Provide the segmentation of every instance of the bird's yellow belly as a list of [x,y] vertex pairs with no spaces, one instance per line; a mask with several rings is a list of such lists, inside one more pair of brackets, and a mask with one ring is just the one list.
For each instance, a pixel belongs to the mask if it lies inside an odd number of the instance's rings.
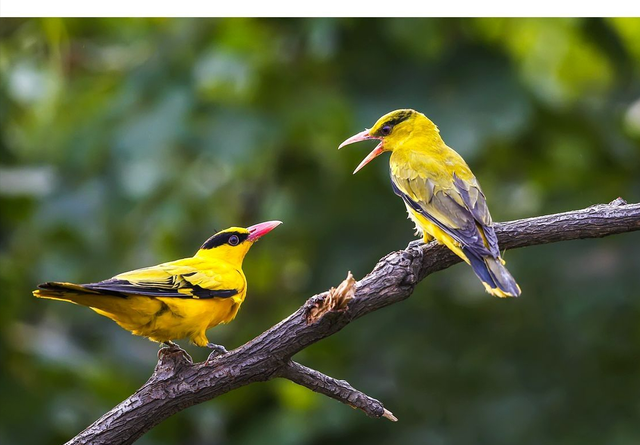
[[184,338],[188,338],[198,346],[207,346],[206,330],[222,323],[226,323],[233,320],[245,295],[239,295],[231,298],[187,299],[157,297],[153,298],[136,296],[128,296],[129,309],[133,308],[137,309],[126,314],[127,315],[92,308],[97,312],[114,320],[122,327],[137,335],[147,337],[153,341],[162,342]]

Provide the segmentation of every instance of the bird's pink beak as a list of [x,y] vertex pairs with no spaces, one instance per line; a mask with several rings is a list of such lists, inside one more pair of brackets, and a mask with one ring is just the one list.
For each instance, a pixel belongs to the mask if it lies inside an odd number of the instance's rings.
[[253,242],[258,240],[260,238],[271,231],[282,223],[281,221],[269,221],[254,225],[248,228],[249,233],[248,240]]
[[[362,141],[375,139],[382,140],[382,138],[378,137],[371,136],[368,129],[367,129],[349,138],[340,144],[338,150],[347,145]],[[383,141],[377,145],[374,149],[358,166],[354,171],[353,174],[357,173],[361,169],[372,160],[384,152],[383,145]]]

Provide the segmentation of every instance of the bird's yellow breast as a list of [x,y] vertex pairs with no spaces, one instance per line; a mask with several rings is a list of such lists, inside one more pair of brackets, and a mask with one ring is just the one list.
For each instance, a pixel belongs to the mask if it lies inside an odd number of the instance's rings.
[[444,144],[426,143],[419,138],[415,140],[410,140],[406,142],[392,152],[390,160],[391,173],[396,176],[411,179],[420,177],[429,179],[439,185],[446,188],[453,184],[453,174],[465,181],[475,178],[472,172],[462,157],[454,150]]

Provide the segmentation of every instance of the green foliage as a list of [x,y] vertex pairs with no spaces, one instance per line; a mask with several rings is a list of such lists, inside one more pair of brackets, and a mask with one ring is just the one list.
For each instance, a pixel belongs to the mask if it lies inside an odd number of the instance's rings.
[[[44,280],[96,281],[130,269],[190,255],[215,229],[279,218],[286,223],[252,250],[245,261],[250,293],[235,322],[210,331],[210,338],[233,349],[291,313],[309,296],[339,283],[349,269],[362,278],[381,256],[412,241],[412,226],[389,186],[386,159],[377,160],[353,178],[351,172],[369,149],[359,145],[337,152],[338,143],[394,108],[415,107],[438,123],[444,139],[467,159],[483,187],[496,221],[585,207],[619,197],[640,201],[640,22],[636,19],[270,19],[83,19],[3,20],[0,32],[0,287],[2,294],[0,341],[0,442],[56,444],[67,440],[144,383],[154,366],[157,345],[131,335],[85,308],[32,298],[31,289]],[[334,401],[281,381],[250,386],[180,413],[141,439],[140,444],[204,443],[281,444],[357,443],[504,444],[638,444],[638,395],[640,391],[638,233],[606,239],[573,242],[506,252],[509,267],[524,291],[516,302],[488,297],[468,267],[458,266],[425,280],[410,300],[363,318],[335,336],[300,353],[300,361],[351,383],[381,400],[400,418],[399,424],[373,420]],[[205,359],[206,351],[187,347],[197,360]]]

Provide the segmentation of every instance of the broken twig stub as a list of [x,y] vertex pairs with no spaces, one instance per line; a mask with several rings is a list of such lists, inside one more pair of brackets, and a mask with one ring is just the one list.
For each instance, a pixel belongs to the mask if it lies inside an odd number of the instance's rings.
[[307,303],[306,312],[306,320],[307,324],[313,324],[323,317],[327,313],[331,311],[337,312],[341,312],[346,310],[348,303],[353,297],[355,293],[355,286],[356,282],[350,270],[345,280],[336,288],[333,287],[324,295],[313,298]]

